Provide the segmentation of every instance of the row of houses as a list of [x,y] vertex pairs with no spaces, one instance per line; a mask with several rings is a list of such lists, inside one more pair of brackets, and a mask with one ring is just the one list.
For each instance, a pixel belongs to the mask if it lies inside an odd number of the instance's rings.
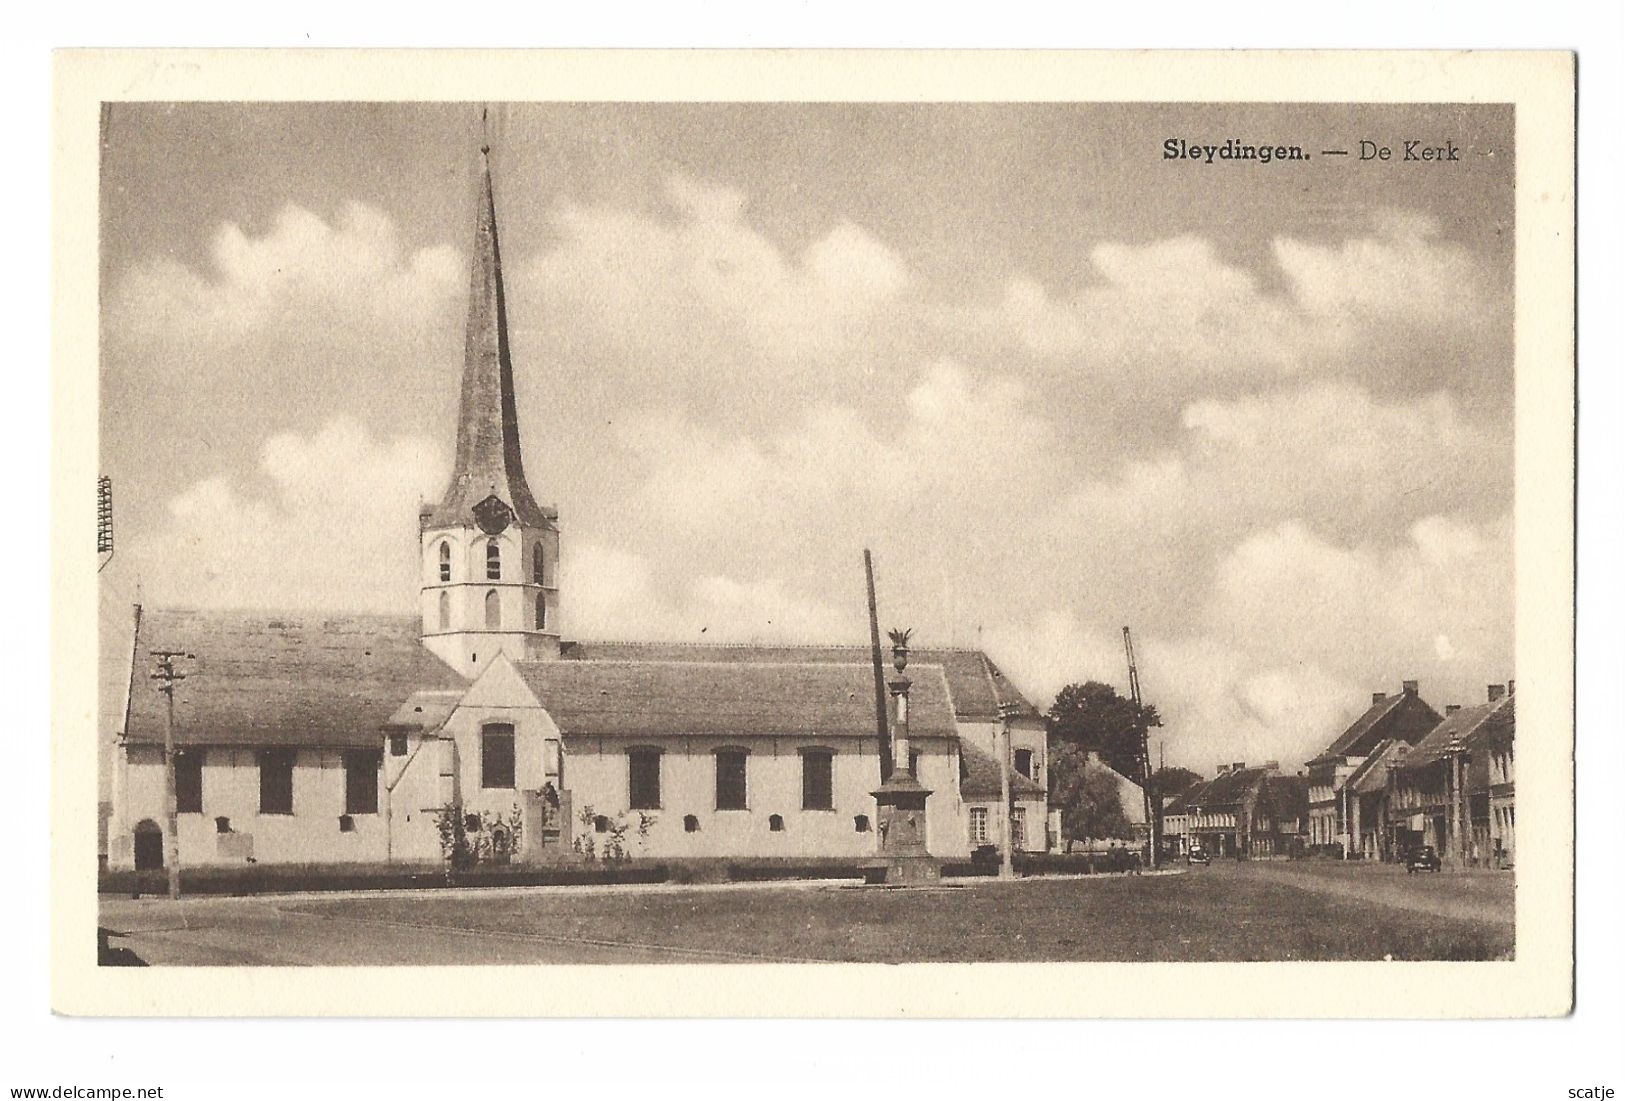
[[1418,681],[1406,680],[1397,694],[1374,693],[1369,707],[1295,775],[1282,775],[1277,760],[1253,768],[1241,762],[1219,765],[1216,776],[1165,802],[1164,831],[1171,852],[1184,853],[1195,847],[1215,856],[1262,857],[1319,854],[1373,860],[1395,860],[1417,846],[1431,846],[1451,866],[1509,868],[1515,857],[1515,682],[1488,685],[1484,702],[1472,706],[1448,705],[1442,715],[1421,698]]

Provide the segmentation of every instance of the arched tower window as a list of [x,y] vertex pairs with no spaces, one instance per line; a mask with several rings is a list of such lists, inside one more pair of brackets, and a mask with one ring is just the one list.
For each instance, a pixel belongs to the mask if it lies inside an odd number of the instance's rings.
[[501,580],[501,562],[500,545],[496,539],[490,539],[486,545],[486,575],[488,580]]
[[501,610],[499,593],[495,590],[491,590],[485,595],[484,608],[485,627],[489,630],[498,630],[501,626]]
[[449,592],[442,590],[438,595],[438,629],[442,631],[448,630],[450,626],[450,619],[451,605]]
[[440,582],[449,582],[451,578],[451,548],[449,542],[443,541],[439,544],[438,555],[438,574]]
[[546,629],[546,593],[537,593],[535,600],[535,629],[539,631]]
[[533,583],[540,585],[545,584],[544,577],[545,551],[542,542],[537,542],[533,547],[532,561]]

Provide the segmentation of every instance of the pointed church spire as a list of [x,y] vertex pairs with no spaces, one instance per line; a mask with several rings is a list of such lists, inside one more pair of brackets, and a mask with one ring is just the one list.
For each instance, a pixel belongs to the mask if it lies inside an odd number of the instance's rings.
[[466,523],[474,516],[475,507],[494,495],[522,525],[543,525],[553,518],[553,512],[538,505],[526,482],[522,465],[504,289],[489,156],[490,146],[484,135],[485,118],[482,109],[482,143],[480,149],[480,183],[465,335],[464,359],[454,472],[440,504],[423,518],[426,526]]

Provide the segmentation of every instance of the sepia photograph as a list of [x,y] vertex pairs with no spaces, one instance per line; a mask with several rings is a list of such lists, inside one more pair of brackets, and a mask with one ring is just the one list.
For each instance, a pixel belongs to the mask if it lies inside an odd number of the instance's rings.
[[1566,563],[1571,531],[1535,524],[1520,488],[1544,484],[1562,516],[1572,487],[1572,365],[1521,323],[1524,122],[1512,95],[1241,100],[1088,96],[920,98],[123,96],[95,103],[95,349],[86,405],[96,440],[95,715],[75,744],[94,759],[96,982],[150,967],[187,982],[246,970],[587,967],[584,980],[704,966],[1113,964],[1276,964],[1470,965],[1455,996],[1537,958],[1548,977],[1572,965],[1564,942],[1529,958],[1528,873],[1567,884],[1568,838],[1520,846],[1519,768],[1556,779],[1524,804],[1572,815],[1571,651],[1519,670],[1532,631],[1571,630],[1572,592],[1554,587],[1541,622],[1527,623],[1529,540]]

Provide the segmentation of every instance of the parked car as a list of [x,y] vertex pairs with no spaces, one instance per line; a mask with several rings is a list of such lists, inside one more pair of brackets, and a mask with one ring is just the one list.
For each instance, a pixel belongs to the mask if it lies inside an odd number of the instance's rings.
[[1187,854],[1187,864],[1193,864],[1209,865],[1210,861],[1210,857],[1205,850],[1199,847],[1192,847]]
[[1409,851],[1405,858],[1405,863],[1407,874],[1420,870],[1439,872],[1441,865],[1440,857],[1432,846],[1422,846]]

